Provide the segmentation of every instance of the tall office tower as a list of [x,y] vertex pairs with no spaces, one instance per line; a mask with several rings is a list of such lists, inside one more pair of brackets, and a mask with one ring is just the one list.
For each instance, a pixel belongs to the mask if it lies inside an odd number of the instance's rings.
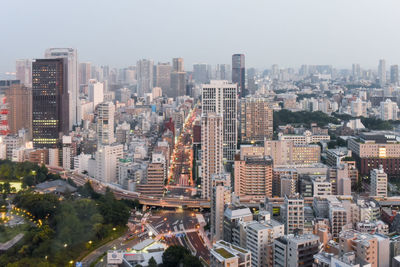
[[384,59],[380,59],[382,60],[379,60],[378,72],[378,76],[381,87],[382,86],[386,84],[386,64]]
[[313,256],[319,252],[319,237],[310,233],[305,235],[286,235],[282,237],[277,238],[274,242],[274,266],[279,267],[292,267],[296,266],[309,267],[313,266],[314,259]]
[[228,81],[232,79],[232,75],[231,74],[232,70],[230,65],[228,64],[218,64],[217,66],[217,70],[218,76],[217,74],[217,79],[222,80],[228,80]]
[[211,178],[213,174],[223,173],[223,129],[222,116],[218,114],[214,113],[209,113],[205,115],[202,115],[201,137],[202,151],[201,168],[202,174],[202,197],[206,199],[210,199],[211,187]]
[[382,164],[381,166],[380,164],[379,169],[373,169],[370,176],[371,180],[371,190],[370,195],[372,196],[383,197],[387,197],[387,174],[384,172]]
[[17,134],[19,130],[24,128],[28,131],[30,140],[32,132],[32,89],[27,87],[22,84],[12,84],[6,92],[7,101],[8,105],[8,121],[10,133]]
[[390,79],[392,84],[397,85],[398,85],[399,81],[399,66],[397,65],[392,65],[390,69]]
[[373,235],[366,233],[361,233],[354,230],[345,230],[340,233],[339,239],[339,243],[340,255],[342,255],[347,252],[352,252],[353,250],[357,257],[371,264],[370,267],[378,267],[378,260],[379,256],[378,251],[378,239]]
[[302,233],[304,228],[304,200],[301,198],[297,196],[285,196],[284,203],[283,219],[285,223],[285,233],[288,234],[292,234],[298,232]]
[[361,77],[361,71],[360,64],[352,64],[352,73],[353,79],[354,81],[358,81]]
[[253,94],[257,91],[256,76],[256,69],[254,68],[249,68],[247,71],[247,92],[248,90],[249,94]]
[[143,59],[138,61],[136,66],[137,80],[137,93],[139,97],[142,97],[146,95],[144,94],[150,93],[152,92],[153,84],[153,61],[151,60]]
[[270,75],[272,79],[279,79],[280,70],[278,65],[277,64],[273,64],[271,68],[271,72]]
[[173,58],[173,71],[176,72],[184,72],[184,62],[183,58]]
[[96,106],[104,101],[104,84],[99,82],[98,81],[94,79],[90,79],[88,82],[88,95],[89,101],[93,103],[93,110],[95,110]]
[[163,92],[169,92],[170,90],[171,82],[171,78],[172,66],[169,64],[171,63],[158,63],[155,67],[155,77],[156,77],[155,81],[156,83],[155,84],[156,86],[161,88]]
[[265,198],[266,197],[272,197],[273,163],[271,157],[246,157],[242,160],[235,160],[234,168],[234,189],[235,195],[239,196],[241,200],[257,201]]
[[111,102],[104,102],[97,105],[97,133],[98,143],[100,144],[107,145],[111,144],[115,142],[114,135],[114,121],[115,107],[113,103]]
[[392,102],[390,99],[386,99],[386,101],[380,103],[380,116],[381,120],[397,120],[398,118],[398,113],[399,109],[397,104],[396,102]]
[[236,151],[237,145],[237,84],[230,84],[226,81],[211,81],[210,84],[206,84],[202,85],[202,111],[203,115],[206,115],[210,112],[214,112],[223,116],[223,146],[224,152],[223,157],[229,162],[233,162]]
[[18,59],[20,60],[16,60],[16,79],[20,81],[20,83],[24,84],[25,86],[30,87],[32,86],[32,60],[30,59]]
[[230,173],[221,173],[223,174],[218,173],[211,176],[212,189],[210,206],[211,204],[211,233],[214,242],[223,238],[223,226],[224,212],[224,208],[226,204],[230,204],[231,200],[231,188]]
[[67,84],[69,109],[69,130],[72,130],[73,125],[78,125],[78,117],[77,106],[79,102],[79,97],[78,74],[78,59],[77,50],[72,48],[50,48],[45,51],[45,58],[47,59],[62,58],[66,58],[66,62],[67,66],[66,70],[64,73]]
[[79,63],[79,85],[84,85],[88,84],[89,80],[92,79],[91,63],[90,62],[86,62],[84,63]]
[[232,56],[232,83],[237,84],[239,97],[243,97],[247,95],[247,92],[245,86],[245,55],[243,54],[235,54],[233,55]]
[[267,140],[272,140],[273,134],[273,112],[272,108],[270,108],[268,100],[266,98],[258,97],[247,97],[241,99],[240,104],[240,116],[241,142],[263,142],[265,138]]
[[166,93],[168,97],[177,98],[175,97],[187,95],[186,94],[186,73],[184,70],[183,62],[183,58],[173,58],[173,66],[171,74],[171,84],[170,91]]
[[95,178],[100,181],[108,183],[118,183],[118,168],[117,164],[119,159],[123,158],[123,144],[114,144],[112,145],[102,145],[98,146],[98,150],[95,154],[96,163]]
[[207,70],[207,64],[201,63],[197,64],[194,64],[193,67],[193,78],[196,83],[201,84],[207,83],[209,82],[209,78]]
[[59,140],[60,133],[68,134],[70,121],[69,112],[69,96],[66,84],[67,84],[65,72],[67,71],[67,62],[63,57],[56,59],[39,59],[34,61],[32,65],[32,130],[33,144],[35,148],[55,148]]

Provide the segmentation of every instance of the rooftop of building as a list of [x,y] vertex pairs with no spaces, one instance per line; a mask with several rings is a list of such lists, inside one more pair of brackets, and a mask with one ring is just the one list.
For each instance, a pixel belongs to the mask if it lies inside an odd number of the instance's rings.
[[242,206],[236,207],[232,206],[225,209],[224,216],[230,219],[235,219],[248,216],[252,216],[252,214],[249,208],[244,206]]
[[36,185],[36,190],[45,193],[51,193],[55,192],[56,193],[60,193],[65,194],[63,193],[69,192],[71,193],[76,191],[77,189],[69,184],[63,180],[55,180],[53,181],[47,181]]

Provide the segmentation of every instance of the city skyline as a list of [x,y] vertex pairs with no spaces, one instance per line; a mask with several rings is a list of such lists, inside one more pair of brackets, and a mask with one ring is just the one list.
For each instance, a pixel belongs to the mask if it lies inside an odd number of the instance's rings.
[[[162,62],[169,61],[175,57],[184,57],[187,68],[196,63],[206,62],[210,64],[229,63],[231,55],[235,53],[246,54],[247,67],[266,68],[276,63],[283,67],[296,66],[303,64],[330,64],[343,68],[350,68],[352,63],[358,63],[367,68],[376,68],[378,59],[385,58],[388,65],[400,62],[400,54],[396,47],[398,37],[390,32],[396,32],[396,26],[399,22],[395,12],[400,7],[400,3],[392,0],[382,1],[378,4],[373,1],[333,1],[326,3],[314,0],[299,3],[291,0],[275,2],[257,2],[251,5],[237,1],[227,1],[192,3],[190,7],[183,7],[182,1],[176,0],[166,2],[154,1],[159,8],[153,8],[155,3],[133,2],[123,1],[119,6],[91,1],[80,2],[74,1],[60,9],[52,8],[49,1],[44,0],[33,3],[27,1],[15,3],[10,1],[3,4],[3,10],[8,11],[0,20],[0,24],[13,26],[3,28],[3,36],[11,36],[8,41],[0,44],[0,51],[4,51],[0,65],[0,73],[13,72],[16,58],[41,58],[44,49],[51,47],[72,47],[78,49],[80,62],[90,61],[96,64],[120,67],[132,65],[138,60],[147,58]],[[26,46],[26,41],[34,38],[35,29],[52,19],[61,21],[53,25],[47,24],[49,34],[42,34],[40,41],[33,42]],[[203,37],[214,40],[212,42],[201,42]],[[357,12],[361,2],[363,6],[363,12]],[[89,18],[97,23],[85,23]],[[159,23],[159,18],[164,16],[163,23]],[[117,12],[119,16],[108,16]],[[214,26],[223,24],[222,28]],[[230,12],[219,12],[226,9]],[[206,13],[208,20],[203,19]],[[240,32],[241,38],[236,37]]]

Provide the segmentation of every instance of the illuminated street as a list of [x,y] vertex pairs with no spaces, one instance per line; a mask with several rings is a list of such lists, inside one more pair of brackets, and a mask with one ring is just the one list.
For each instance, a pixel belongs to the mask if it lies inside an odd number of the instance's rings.
[[192,191],[194,190],[194,184],[192,175],[193,161],[193,152],[192,148],[193,138],[193,123],[199,111],[196,106],[189,114],[186,120],[181,133],[176,139],[170,167],[170,169],[167,186],[166,185],[168,195],[175,195],[190,196]]

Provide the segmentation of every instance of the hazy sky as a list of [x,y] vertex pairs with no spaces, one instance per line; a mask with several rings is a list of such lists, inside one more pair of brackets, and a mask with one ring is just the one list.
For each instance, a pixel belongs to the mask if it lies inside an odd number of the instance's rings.
[[283,67],[297,67],[302,64],[330,64],[340,67],[351,68],[351,63],[359,63],[365,67],[377,67],[379,58],[385,58],[388,65],[400,63],[400,0],[103,0],[0,0],[0,36],[0,72],[14,71],[15,58],[41,58],[47,47],[74,47],[78,49],[80,61],[90,61],[96,64],[107,64],[111,66],[122,67],[135,64],[139,58],[150,58],[156,61],[170,61],[172,57],[183,57],[185,61],[185,69],[190,70],[193,63],[202,62],[213,64],[230,62],[232,53],[246,53],[246,67],[269,67],[275,63]]

